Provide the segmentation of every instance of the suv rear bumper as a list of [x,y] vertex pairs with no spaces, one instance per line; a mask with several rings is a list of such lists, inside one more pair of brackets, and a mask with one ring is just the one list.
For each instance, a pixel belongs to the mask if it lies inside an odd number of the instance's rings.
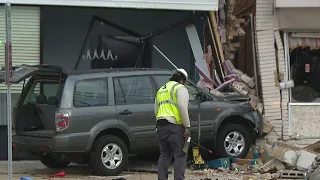
[[88,145],[90,141],[93,134],[89,132],[85,132],[87,133],[77,133],[65,135],[58,135],[52,138],[33,137],[29,136],[13,135],[13,139],[12,139],[14,146],[14,147],[17,151],[21,151],[33,153],[56,153],[79,152],[87,152],[91,149],[88,149]]

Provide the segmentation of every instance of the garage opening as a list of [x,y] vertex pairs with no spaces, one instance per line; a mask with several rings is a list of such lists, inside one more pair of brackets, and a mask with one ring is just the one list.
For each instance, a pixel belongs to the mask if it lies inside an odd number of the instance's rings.
[[99,8],[46,6],[41,8],[42,24],[42,63],[62,66],[67,70],[80,69],[78,70],[108,68],[126,68],[141,67],[148,68],[152,67],[157,68],[173,69],[172,65],[167,62],[152,46],[154,44],[170,58],[174,62],[177,67],[186,69],[189,72],[194,72],[194,60],[185,28],[188,24],[192,24],[196,23],[200,24],[199,29],[199,35],[202,22],[201,17],[194,19],[192,18],[196,16],[201,16],[200,12],[183,11],[147,10]]

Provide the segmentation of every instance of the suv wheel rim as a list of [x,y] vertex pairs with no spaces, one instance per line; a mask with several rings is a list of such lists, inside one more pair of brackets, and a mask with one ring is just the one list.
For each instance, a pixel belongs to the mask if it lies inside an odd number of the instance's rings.
[[103,149],[101,153],[101,158],[102,162],[106,168],[111,169],[116,169],[122,163],[123,155],[121,148],[116,144],[112,143],[108,144],[103,148]]
[[232,132],[230,132],[226,137],[224,143],[224,147],[227,153],[231,156],[237,156],[241,154],[244,149],[245,145],[245,140],[242,134],[238,132],[234,131]]

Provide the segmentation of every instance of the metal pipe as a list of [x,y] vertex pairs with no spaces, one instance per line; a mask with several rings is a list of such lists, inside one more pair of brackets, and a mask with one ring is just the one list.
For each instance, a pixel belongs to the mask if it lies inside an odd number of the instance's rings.
[[256,97],[259,98],[258,83],[257,67],[256,60],[255,45],[254,27],[252,26],[254,26],[253,21],[253,16],[251,12],[249,16],[250,18],[251,31],[252,41],[252,45],[253,61],[254,71],[255,85]]
[[11,103],[12,105],[11,98],[11,85],[13,81],[12,70],[12,57],[11,26],[11,5],[8,1],[5,6],[5,12],[6,34],[5,58],[6,79],[7,89],[7,115],[8,143],[8,180],[12,180],[13,176],[12,175],[12,110]]
[[157,46],[153,45],[153,46],[166,60],[176,69],[178,69],[176,65],[161,51]]
[[201,96],[198,96],[198,144],[200,144],[201,132]]
[[299,134],[295,134],[297,133],[293,134],[294,135],[290,136],[290,140],[295,140],[310,139],[320,139],[320,136],[302,136]]
[[[284,32],[284,50],[286,71],[287,77],[286,81],[291,79],[291,73],[290,69],[291,71],[290,65],[291,67],[290,62],[289,48],[288,39],[288,32]],[[289,102],[291,102],[291,88],[288,89]]]

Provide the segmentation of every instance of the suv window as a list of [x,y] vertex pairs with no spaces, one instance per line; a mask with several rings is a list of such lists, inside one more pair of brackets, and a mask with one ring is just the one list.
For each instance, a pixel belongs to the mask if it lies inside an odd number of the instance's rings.
[[159,88],[168,82],[171,76],[169,75],[154,75],[154,79],[157,86]]
[[115,100],[116,104],[134,104],[153,103],[154,101],[155,95],[152,83],[149,76],[133,76],[129,77],[119,77],[114,79],[114,84]]
[[[59,81],[38,80],[35,80],[28,93],[23,104],[46,104],[57,105],[58,101],[58,96],[59,96],[58,92],[60,85]],[[40,91],[40,87],[41,89],[43,91]]]
[[[188,82],[185,86],[188,90],[189,94],[189,100],[192,101],[197,100],[196,94],[198,93],[198,89],[191,83]],[[159,88],[163,85],[169,81],[170,77],[170,75],[154,75],[154,79],[156,83],[158,88]]]
[[108,105],[108,100],[107,96],[108,92],[107,79],[103,78],[99,79],[95,79],[83,80],[77,81],[75,85],[74,92],[73,103],[74,107],[104,106]]
[[198,100],[197,97],[198,91],[197,86],[196,88],[193,84],[189,83],[186,85],[185,86],[187,89],[189,93],[189,100],[192,101]]

